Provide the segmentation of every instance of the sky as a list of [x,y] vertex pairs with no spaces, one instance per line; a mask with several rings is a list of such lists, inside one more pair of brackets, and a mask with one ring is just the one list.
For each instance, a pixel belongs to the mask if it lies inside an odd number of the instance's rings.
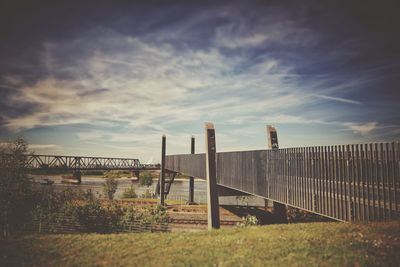
[[400,18],[396,1],[285,1],[144,1],[140,3],[127,1],[2,1],[0,5],[0,143],[5,144],[20,136],[28,141],[30,150],[37,154],[99,156],[139,158],[143,163],[159,162],[162,134],[167,135],[167,154],[190,153],[190,136],[196,136],[196,152],[204,152],[204,122],[214,122],[216,134],[217,151],[266,149],[266,124],[272,124],[277,128],[280,147],[290,147],[395,141],[400,139]]

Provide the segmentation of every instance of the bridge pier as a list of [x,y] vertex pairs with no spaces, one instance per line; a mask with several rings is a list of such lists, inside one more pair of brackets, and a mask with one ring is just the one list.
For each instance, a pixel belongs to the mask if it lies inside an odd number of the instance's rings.
[[165,172],[166,174],[165,167],[166,149],[166,137],[164,134],[162,137],[161,162],[161,167],[159,183],[160,191],[159,189],[160,195],[160,200],[159,204],[163,206],[165,206],[165,197],[164,193],[165,189]]
[[[189,177],[189,196],[188,203],[189,205],[194,204],[194,177],[190,176],[192,177]],[[191,138],[191,154],[195,154],[195,138],[193,135]]]
[[273,202],[273,214],[275,219],[277,223],[288,223],[287,212],[287,205],[277,202]]
[[206,172],[207,194],[207,202],[208,224],[208,230],[219,229],[220,227],[219,205],[218,194],[216,179],[216,142],[214,125],[211,123],[206,123],[205,126],[206,136],[205,140],[206,148]]
[[79,184],[81,184],[81,178],[82,174],[80,170],[75,170],[73,173],[73,175],[74,179],[78,181]]
[[[277,202],[273,201],[273,210],[274,216],[277,222],[280,223],[286,223],[288,222],[287,217],[287,206],[284,204]],[[277,150],[280,148],[279,147],[276,128],[271,125],[267,125],[267,138],[268,148],[273,150]]]

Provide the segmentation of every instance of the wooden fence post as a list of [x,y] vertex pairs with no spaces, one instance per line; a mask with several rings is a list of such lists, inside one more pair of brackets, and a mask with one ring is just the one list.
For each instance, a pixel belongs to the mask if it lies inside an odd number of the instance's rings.
[[[194,177],[190,176],[192,177],[189,177],[189,199],[188,203],[191,204],[195,203],[194,202]],[[195,154],[195,138],[193,135],[191,138],[191,154]]]
[[162,137],[161,162],[160,182],[160,205],[164,206],[165,204],[165,198],[164,194],[165,186],[165,166],[166,148],[166,137],[164,134]]
[[219,205],[218,194],[216,180],[216,144],[214,124],[210,123],[205,123],[205,130],[206,160],[206,171],[207,193],[207,201],[208,225],[208,229],[220,229]]

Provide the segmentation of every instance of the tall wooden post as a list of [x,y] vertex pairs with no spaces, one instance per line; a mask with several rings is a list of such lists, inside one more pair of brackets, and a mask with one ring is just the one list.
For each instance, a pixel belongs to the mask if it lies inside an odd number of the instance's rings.
[[206,161],[206,171],[207,193],[208,230],[215,229],[220,229],[219,205],[216,178],[216,144],[214,124],[210,123],[205,123],[205,129]]
[[[189,204],[193,204],[194,202],[194,177],[189,177]],[[193,135],[191,138],[191,154],[195,154],[195,138]]]
[[[275,217],[277,222],[280,223],[287,223],[287,206],[284,204],[277,202],[273,201],[273,205],[274,217]],[[269,149],[276,150],[277,153],[279,148],[279,147],[276,129],[272,126],[271,125],[267,125],[267,139],[268,147]],[[275,166],[272,166],[273,170],[276,168],[276,157],[274,157],[275,161],[273,164],[275,165]],[[276,175],[276,171],[275,172],[274,170],[274,175]]]
[[162,137],[161,162],[161,165],[160,180],[159,179],[160,185],[160,205],[164,206],[165,204],[165,198],[164,194],[165,188],[165,165],[166,147],[166,137],[164,134]]

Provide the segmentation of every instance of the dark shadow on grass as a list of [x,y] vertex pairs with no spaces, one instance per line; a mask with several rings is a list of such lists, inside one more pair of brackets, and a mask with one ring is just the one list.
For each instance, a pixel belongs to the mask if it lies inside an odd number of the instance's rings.
[[[40,241],[38,239],[39,235],[28,235],[26,236],[16,236],[12,237],[7,240],[0,240],[0,266],[31,266],[40,262],[41,255],[47,255],[50,253],[41,250]],[[54,255],[55,258],[57,255]]]
[[255,216],[258,220],[261,225],[268,224],[273,224],[278,223],[278,221],[272,213],[265,210],[259,207],[249,206],[224,205],[220,206],[238,216],[239,217],[244,217],[248,215]]

